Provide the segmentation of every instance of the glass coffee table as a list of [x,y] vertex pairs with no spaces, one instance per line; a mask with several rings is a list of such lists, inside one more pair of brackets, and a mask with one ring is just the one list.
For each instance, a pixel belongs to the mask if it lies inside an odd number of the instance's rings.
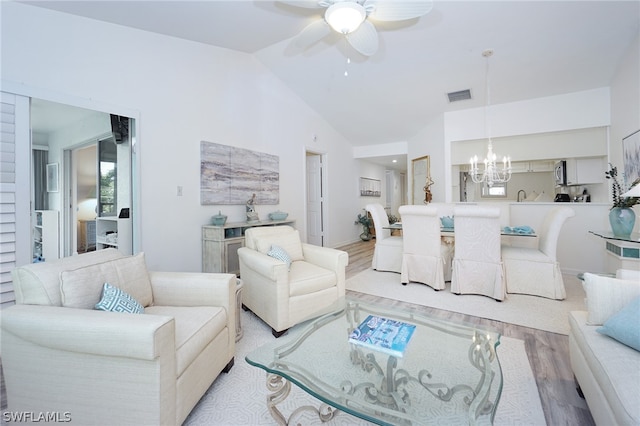
[[[314,410],[323,421],[331,419],[339,410],[377,424],[386,425],[419,425],[428,423],[451,424],[492,424],[502,389],[502,373],[496,351],[500,337],[498,333],[466,325],[451,323],[408,311],[363,302],[344,297],[325,314],[293,327],[288,334],[255,350],[246,356],[246,362],[267,371],[267,387],[271,392],[266,399],[269,411],[279,424],[288,424],[299,410]],[[350,343],[347,336],[370,314],[398,320],[417,326],[402,356],[398,357]],[[292,383],[321,401],[320,408],[302,406],[287,418],[278,409],[276,405],[287,399]]]

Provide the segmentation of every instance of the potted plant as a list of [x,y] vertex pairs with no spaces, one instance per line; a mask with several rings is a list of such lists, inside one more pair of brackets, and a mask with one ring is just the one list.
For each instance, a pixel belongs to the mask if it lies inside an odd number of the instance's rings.
[[371,240],[372,236],[370,230],[370,226],[372,225],[372,221],[368,216],[366,213],[364,215],[360,214],[358,214],[358,219],[356,222],[356,224],[360,223],[363,227],[363,231],[360,235],[361,240],[363,241],[367,241]]
[[[613,203],[609,215],[609,219],[612,230],[615,236],[625,237],[629,237],[633,229],[635,222],[635,213],[631,207],[640,203],[640,197],[632,196],[624,196],[625,191],[622,188],[618,180],[617,168],[609,164],[609,171],[605,172],[606,179],[612,179],[612,199]],[[629,189],[634,187],[640,183],[640,178],[638,178],[630,185]]]

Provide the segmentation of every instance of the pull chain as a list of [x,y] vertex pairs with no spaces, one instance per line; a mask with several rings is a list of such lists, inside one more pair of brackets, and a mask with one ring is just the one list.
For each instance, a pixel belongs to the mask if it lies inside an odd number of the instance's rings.
[[351,62],[350,60],[349,53],[349,45],[347,41],[346,34],[344,38],[345,48],[346,53],[347,51],[347,56],[345,68],[344,77],[348,77],[348,68]]

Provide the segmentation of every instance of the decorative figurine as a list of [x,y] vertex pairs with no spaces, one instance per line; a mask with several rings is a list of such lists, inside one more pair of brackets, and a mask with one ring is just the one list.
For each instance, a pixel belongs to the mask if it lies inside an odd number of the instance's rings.
[[259,218],[254,206],[255,206],[255,202],[256,194],[254,193],[251,198],[247,201],[246,206],[246,210],[247,222],[255,222],[259,221]]
[[423,189],[425,193],[424,205],[425,204],[429,204],[432,200],[432,194],[430,190],[430,186],[431,186],[435,183],[431,178],[429,175],[426,180],[426,184]]

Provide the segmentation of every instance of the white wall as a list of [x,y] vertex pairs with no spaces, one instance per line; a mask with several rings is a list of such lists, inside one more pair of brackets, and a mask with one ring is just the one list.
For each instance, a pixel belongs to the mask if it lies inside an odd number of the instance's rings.
[[[445,158],[449,158],[450,152],[448,148],[445,149],[444,140],[444,115],[437,115],[439,116],[429,118],[425,117],[425,121],[428,123],[422,131],[409,140],[408,159],[409,164],[408,173],[408,193],[413,195],[413,189],[411,160],[428,155],[430,156],[430,174],[434,183],[430,188],[433,197],[432,202],[445,202],[446,185],[451,186],[451,182],[446,183],[443,177],[447,174],[450,175],[450,166],[445,169]],[[412,205],[410,197],[408,201]]]
[[[615,74],[611,84],[611,110],[612,122],[610,134],[610,160],[612,164],[618,166],[619,170],[623,170],[622,139],[632,133],[640,129],[640,35],[638,35],[630,47]],[[636,205],[634,209],[636,214],[635,232],[640,232],[640,206]]]
[[[94,100],[106,111],[138,117],[139,193],[140,208],[136,212],[140,221],[140,249],[146,251],[149,269],[201,271],[201,226],[220,210],[229,216],[229,221],[244,220],[244,206],[201,206],[199,198],[200,160],[199,148],[201,140],[227,144],[277,155],[280,159],[280,204],[276,206],[256,206],[261,218],[276,210],[287,211],[305,235],[304,168],[305,149],[326,153],[328,178],[327,218],[327,246],[335,246],[345,240],[355,240],[359,233],[352,220],[359,207],[357,198],[344,189],[344,182],[356,182],[357,169],[350,144],[250,55],[15,3],[2,1],[2,77],[3,89],[56,101],[73,99],[78,106],[95,106]],[[183,196],[177,196],[177,186],[183,186]]]
[[[609,88],[600,88],[591,90],[563,95],[535,99],[491,106],[489,111],[492,130],[492,137],[499,137],[543,133],[608,126],[610,122],[610,103]],[[452,141],[469,140],[486,138],[484,122],[484,107],[445,113],[444,122],[444,138],[445,152],[450,152]],[[445,173],[442,177],[447,182],[446,191],[447,200],[451,200],[451,188],[452,184],[450,173]],[[451,158],[444,157],[445,171],[451,170]]]

